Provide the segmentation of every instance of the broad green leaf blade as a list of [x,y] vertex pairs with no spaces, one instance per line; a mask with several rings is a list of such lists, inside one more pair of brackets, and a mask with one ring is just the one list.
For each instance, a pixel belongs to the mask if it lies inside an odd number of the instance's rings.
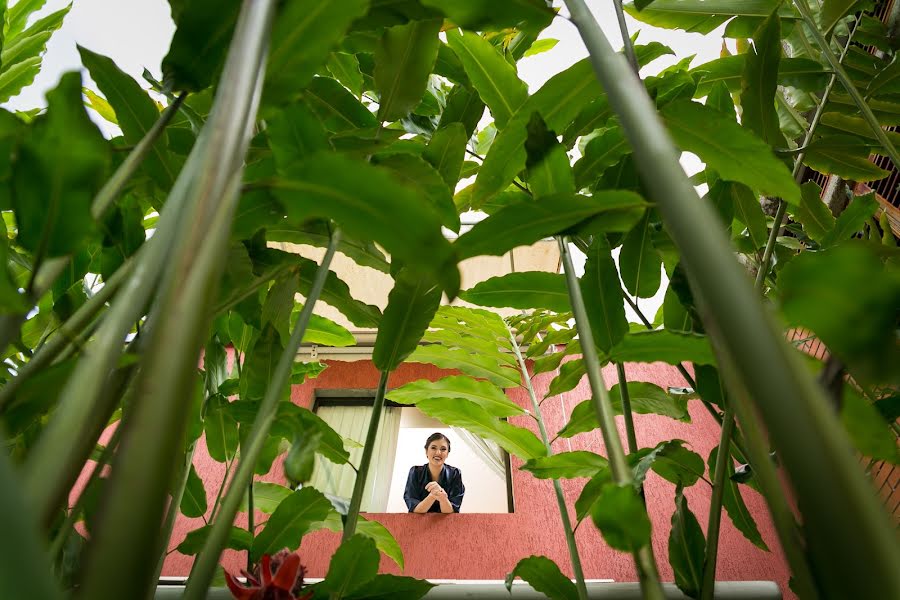
[[224,63],[225,55],[232,36],[241,4],[239,0],[194,0],[184,4],[183,8],[175,18],[176,29],[167,54],[162,63],[162,71],[166,87],[171,90],[200,91],[208,87],[219,73]]
[[[729,457],[724,479],[722,482],[714,482],[715,484],[724,486],[723,493],[723,507],[734,525],[744,536],[747,540],[764,551],[770,550],[763,540],[755,522],[742,497],[739,485],[730,478],[734,471],[733,460]],[[712,475],[715,471],[715,467],[718,454],[718,447],[713,447],[708,460],[709,470],[712,480]]]
[[545,397],[551,397],[571,390],[575,388],[586,373],[586,368],[583,359],[578,358],[565,363],[559,368],[559,374],[551,381],[548,392]]
[[[115,112],[118,125],[121,127],[125,141],[131,145],[136,145],[154,125],[161,115],[154,102],[135,80],[121,70],[111,59],[79,46],[78,48],[83,63]],[[166,150],[168,143],[167,136],[164,131],[151,149],[144,161],[143,166],[162,190],[168,191],[174,182],[175,173]]]
[[847,207],[836,220],[834,228],[825,235],[821,242],[822,246],[827,248],[849,238],[862,229],[866,221],[871,218],[878,207],[878,203],[873,192],[859,196],[855,196]]
[[501,256],[513,248],[530,245],[540,240],[557,234],[588,219],[596,217],[597,221],[602,221],[606,213],[612,214],[646,206],[646,202],[636,193],[624,191],[599,192],[591,197],[564,193],[546,196],[535,202],[523,202],[504,208],[476,224],[472,229],[461,236],[454,245],[461,260],[475,256],[488,255]]
[[279,172],[284,172],[307,157],[317,152],[329,149],[330,145],[327,134],[322,123],[304,101],[298,101],[288,105],[282,110],[269,117],[266,121],[266,136]]
[[360,589],[376,576],[378,569],[380,557],[373,539],[360,534],[356,534],[342,544],[332,557],[326,577],[317,587],[323,592],[332,594],[337,598],[342,598],[355,591]]
[[393,154],[386,157],[379,157],[375,163],[380,167],[390,170],[396,180],[400,182],[409,189],[416,191],[420,198],[427,199],[436,214],[440,217],[442,225],[456,232],[460,230],[460,219],[451,195],[451,190],[444,181],[439,172],[422,157],[411,154]]
[[[687,401],[682,397],[669,395],[661,388],[652,383],[640,382],[628,382],[628,389],[632,412],[638,414],[657,414],[690,423],[690,416],[687,409]],[[585,400],[576,405],[573,409],[568,422],[557,435],[562,438],[569,438],[580,433],[591,431],[599,427],[594,407],[591,400]],[[622,401],[619,384],[615,384],[609,391],[614,414],[618,415],[623,414]]]
[[[423,337],[423,342],[434,343],[439,343],[449,348],[459,348],[467,351],[472,354],[479,354],[494,359],[499,365],[518,369],[519,365],[515,357],[503,352],[509,348],[509,344],[500,343],[496,340],[485,340],[482,336],[470,335],[465,332],[453,331],[446,329],[428,330]],[[431,329],[438,326],[433,320]]]
[[464,125],[458,122],[450,122],[445,126],[439,127],[432,136],[422,156],[426,161],[434,167],[451,190],[455,189],[460,177],[464,160],[467,138],[466,131]]
[[436,381],[420,380],[409,383],[399,388],[389,391],[386,395],[386,399],[403,404],[414,404],[432,398],[461,398],[474,402],[483,408],[490,414],[497,417],[507,417],[525,414],[525,410],[514,403],[495,385],[487,381],[479,381],[466,376],[450,376]]
[[821,242],[835,226],[835,219],[830,210],[821,198],[821,188],[814,182],[807,182],[801,186],[801,202],[799,206],[794,212],[794,218],[803,225],[805,233],[813,240]]
[[620,486],[610,483],[602,486],[599,498],[591,506],[591,518],[609,546],[617,550],[633,552],[649,544],[651,535],[651,524],[644,505],[633,486],[629,484]]
[[360,519],[357,525],[357,532],[374,540],[378,549],[391,559],[403,570],[404,568],[404,560],[402,550],[399,544],[388,529],[379,522],[372,520]]
[[512,273],[492,278],[479,283],[474,287],[460,293],[460,298],[465,301],[482,306],[499,307],[508,307],[524,309],[535,308],[544,308],[558,312],[566,312],[571,310],[564,275],[537,271]]
[[699,597],[703,579],[704,560],[706,551],[706,543],[703,532],[696,518],[689,508],[680,486],[676,490],[676,496],[675,500],[676,510],[672,517],[672,526],[669,538],[669,561],[672,566],[676,583],[679,589],[688,596],[695,598]]
[[[199,553],[203,547],[211,529],[212,525],[207,525],[189,532],[181,543],[177,548],[179,553],[191,556]],[[237,551],[246,551],[251,548],[252,540],[252,536],[248,530],[232,526],[226,542],[225,547]]]
[[[439,121],[438,130],[443,129],[453,123],[460,123],[464,128],[466,135],[466,140],[473,135],[481,119],[485,109],[485,105],[475,90],[470,90],[462,85],[455,85],[447,97],[447,103]],[[455,57],[448,47],[446,52]]]
[[[337,276],[333,271],[329,271],[324,287],[320,296],[320,300],[337,309],[352,323],[358,327],[377,328],[381,317],[380,310],[376,306],[366,304],[353,298],[348,285]],[[301,267],[300,272],[301,283],[300,293],[307,295],[319,264],[308,259],[300,258]]]
[[[747,54],[729,55],[700,65],[691,69],[691,73],[702,76],[695,93],[696,98],[708,95],[717,83],[724,83],[730,92],[735,93],[740,92],[742,79],[747,58]],[[784,86],[790,86],[807,91],[820,90],[828,80],[828,73],[819,62],[808,58],[783,58],[779,61],[778,68],[777,84]]]
[[536,33],[549,25],[555,14],[544,0],[501,0],[487,4],[481,0],[455,0],[451,2],[444,0],[422,0],[422,4],[440,10],[457,26],[477,31],[515,27],[524,31]]
[[459,58],[472,84],[491,111],[498,129],[502,129],[528,97],[527,85],[518,78],[515,67],[507,61],[487,40],[472,32],[447,31],[447,42]]
[[[289,488],[279,484],[256,481],[253,484],[253,501],[254,509],[271,515],[284,500],[292,495],[293,491]],[[241,504],[240,511],[245,512],[249,509],[245,499]]]
[[355,54],[350,54],[342,52],[332,52],[327,64],[328,71],[357,97],[361,96],[364,84],[364,79],[360,69],[359,61]]
[[588,250],[584,274],[580,282],[581,291],[588,311],[588,316],[595,343],[601,350],[608,352],[610,348],[620,342],[628,331],[628,323],[625,315],[624,304],[619,277],[609,244],[604,235],[596,235]]
[[506,451],[525,460],[547,455],[547,450],[543,443],[529,430],[512,425],[492,415],[475,403],[464,399],[429,399],[418,403],[417,408],[427,415],[439,420],[449,426],[462,427],[481,437],[494,441]]
[[[341,347],[352,346],[356,344],[356,340],[349,330],[329,319],[318,315],[312,314],[310,320],[304,333],[303,341],[309,343],[318,344],[335,347]],[[294,321],[302,308],[297,308],[291,317]]]
[[386,29],[379,40],[375,54],[375,65],[374,78],[376,90],[379,94],[380,102],[378,116],[380,121],[396,121],[408,115],[420,102],[427,86],[430,74],[434,67],[440,43],[438,36],[442,23],[440,19],[416,21]]
[[763,23],[754,38],[754,44],[748,51],[741,86],[742,125],[757,134],[760,138],[773,147],[783,147],[787,144],[780,128],[780,123],[775,107],[775,98],[779,65],[782,50],[781,45],[781,26],[778,14],[773,12]]
[[29,133],[19,148],[19,155],[12,179],[13,201],[18,228],[17,243],[32,252],[45,257],[62,256],[74,252],[98,230],[91,214],[91,205],[107,174],[110,159],[108,145],[85,111],[81,99],[81,78],[77,72],[63,75],[57,88],[48,93],[48,111],[33,122]]
[[217,394],[210,397],[207,403],[207,410],[204,422],[204,431],[206,435],[206,444],[210,457],[218,462],[223,463],[233,459],[237,451],[239,443],[239,437],[237,423],[230,413],[228,400]]
[[762,209],[759,199],[748,187],[742,184],[733,182],[724,182],[725,189],[722,193],[727,195],[732,201],[735,219],[744,224],[747,230],[753,249],[756,250],[765,246],[768,238],[768,228],[765,214]]
[[823,0],[819,15],[819,21],[822,31],[826,36],[831,34],[836,25],[853,11],[859,10],[860,6],[866,4],[858,0]]
[[396,259],[434,274],[452,298],[456,294],[459,276],[449,243],[442,235],[438,215],[411,191],[394,180],[389,173],[372,165],[333,154],[317,153],[289,171],[285,178],[274,183],[276,194],[286,207],[289,218],[300,222],[314,218],[333,218],[352,238],[376,240]]
[[786,166],[776,158],[767,144],[718,111],[693,102],[677,101],[667,105],[661,112],[667,126],[675,142],[682,150],[695,153],[711,168],[718,172],[722,179],[740,182],[761,193],[779,197],[792,204],[799,204],[800,190]]
[[642,220],[636,224],[624,239],[619,259],[622,280],[627,291],[633,296],[644,298],[654,297],[661,283],[662,258],[658,251],[654,248],[651,237],[652,233],[650,222],[651,213],[648,212]]
[[842,178],[857,181],[876,181],[889,176],[891,172],[880,168],[868,159],[873,150],[871,144],[857,137],[841,135],[820,137],[809,144],[803,160],[804,164],[822,173],[836,175]]
[[272,554],[285,547],[294,550],[298,547],[303,536],[309,531],[312,524],[324,520],[333,509],[330,501],[318,491],[310,487],[305,487],[291,495],[280,503],[264,527],[253,540],[251,551],[252,560],[257,561],[264,554]]
[[684,448],[684,440],[669,440],[661,443],[639,459],[635,469],[635,480],[643,481],[648,469],[651,469],[666,480],[679,486],[688,487],[693,486],[705,473],[705,464],[701,456]]
[[[8,29],[2,37],[2,53],[0,59],[0,102],[4,102],[17,94],[25,87],[32,84],[41,67],[42,57],[47,48],[47,44],[54,32],[59,29],[72,6],[71,2],[64,8],[39,19],[24,31],[13,33]],[[17,2],[10,13],[22,4],[26,5],[22,12],[28,12],[30,2]],[[18,17],[23,15],[19,12]]]
[[470,376],[485,379],[502,388],[515,387],[520,386],[521,378],[519,371],[500,365],[492,358],[470,353],[462,349],[450,349],[440,344],[430,344],[428,345],[420,346],[407,358],[407,362],[411,362],[431,364],[446,369],[456,369]]
[[620,127],[614,126],[603,131],[598,135],[590,140],[585,147],[582,157],[573,166],[577,189],[582,189],[591,185],[598,180],[606,169],[618,163],[623,156],[630,153],[630,147]]
[[440,304],[441,298],[441,290],[437,285],[406,270],[402,270],[395,279],[395,284],[388,298],[388,305],[381,320],[372,356],[373,365],[380,371],[385,372],[393,371],[416,349]]
[[900,450],[897,446],[897,437],[890,427],[890,423],[886,421],[875,407],[867,399],[851,390],[847,389],[844,393],[840,416],[845,428],[858,451],[865,456],[896,465],[900,464]]
[[533,459],[526,462],[521,469],[532,473],[535,477],[543,479],[555,479],[589,477],[593,477],[601,470],[608,468],[608,463],[607,459],[592,452],[584,451],[569,451]]
[[548,557],[532,555],[519,561],[513,570],[506,577],[506,588],[511,592],[513,579],[518,576],[528,583],[533,589],[545,595],[552,600],[577,600],[578,592],[574,583],[562,573],[556,564]]
[[336,132],[373,127],[377,125],[376,117],[350,92],[336,80],[328,77],[314,77],[302,94],[309,106],[329,131]]
[[277,105],[289,102],[309,83],[313,76],[323,65],[334,48],[343,37],[352,22],[365,14],[369,4],[368,0],[335,0],[326,3],[313,0],[293,0],[285,4],[274,23],[271,35],[269,56],[263,93],[263,102],[268,105]]
[[7,39],[13,38],[25,30],[26,25],[29,18],[33,13],[39,10],[46,4],[46,0],[19,0],[5,10],[5,26],[3,29],[3,36]]
[[203,483],[196,471],[193,464],[190,463],[187,484],[184,491],[180,505],[180,510],[183,515],[190,518],[197,518],[206,514],[207,506],[207,498]]
[[[248,350],[240,376],[240,395],[242,400],[251,401],[261,401],[266,394],[278,361],[284,349],[279,334],[271,324],[267,324],[256,338],[252,348]],[[289,398],[289,386],[287,382],[281,392],[281,400]]]
[[[347,600],[418,600],[426,595],[435,585],[427,581],[408,577],[385,574],[378,574],[361,589],[347,596]],[[362,520],[359,525],[363,524]]]
[[734,16],[767,18],[782,4],[779,0],[744,0],[737,2],[730,0],[655,0],[643,10],[638,10],[633,3],[626,4],[625,9],[628,14],[641,22],[658,27],[676,29],[705,34],[710,32]]
[[[320,417],[311,411],[299,407],[294,412],[302,430],[313,430],[321,435],[317,452],[335,464],[346,464],[349,460],[349,453],[345,448],[343,438],[335,431]],[[281,408],[290,409],[295,406],[291,403],[283,403]]]

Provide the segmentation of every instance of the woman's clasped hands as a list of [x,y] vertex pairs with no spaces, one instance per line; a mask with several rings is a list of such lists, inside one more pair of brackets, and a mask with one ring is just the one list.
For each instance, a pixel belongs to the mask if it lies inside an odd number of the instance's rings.
[[430,481],[432,482],[427,483],[425,487],[426,491],[428,491],[430,497],[439,502],[442,500],[447,500],[448,498],[447,492],[435,481]]

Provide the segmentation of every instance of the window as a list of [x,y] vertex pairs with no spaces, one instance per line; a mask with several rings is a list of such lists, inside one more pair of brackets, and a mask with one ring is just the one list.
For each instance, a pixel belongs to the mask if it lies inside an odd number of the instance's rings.
[[[396,404],[388,401],[385,405],[361,507],[364,512],[407,512],[403,494],[410,467],[425,464],[424,447],[426,437],[435,432],[441,432],[451,440],[451,452],[447,462],[461,470],[466,490],[461,513],[501,513],[512,512],[511,482],[508,455],[499,448],[466,431],[450,427],[424,414],[415,407]],[[346,440],[352,463],[358,466],[371,414],[374,390],[317,390],[314,411]],[[348,465],[336,465],[317,455],[315,472],[310,483],[324,493],[350,499],[355,479],[355,471]]]

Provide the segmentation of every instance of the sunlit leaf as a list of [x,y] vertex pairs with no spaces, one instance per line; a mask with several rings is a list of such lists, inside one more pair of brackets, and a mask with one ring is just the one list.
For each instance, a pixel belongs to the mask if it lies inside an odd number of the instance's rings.
[[252,541],[251,555],[255,561],[264,554],[272,554],[285,547],[294,550],[299,547],[301,539],[310,529],[311,525],[324,519],[332,509],[331,502],[318,491],[310,487],[305,487],[283,500],[266,522],[265,526]]
[[508,591],[512,591],[513,580],[518,576],[528,583],[534,590],[545,595],[552,600],[574,600],[578,598],[578,593],[575,585],[567,576],[563,575],[558,566],[549,558],[542,556],[530,556],[519,561],[511,572],[507,575],[505,583]]
[[414,404],[430,398],[460,398],[472,401],[479,405],[492,415],[499,417],[506,417],[520,415],[526,413],[523,409],[511,401],[498,387],[487,381],[480,381],[464,376],[449,376],[436,381],[420,380],[412,382],[388,392],[386,396],[389,400],[403,404]]
[[560,274],[535,271],[513,273],[488,279],[467,290],[460,293],[460,299],[482,306],[522,308],[545,308],[559,312],[565,312],[571,310],[564,276]]
[[588,477],[593,477],[599,471],[608,467],[608,461],[603,457],[592,452],[584,451],[571,451],[558,453],[548,456],[531,459],[524,464],[521,469],[529,472],[537,478],[546,479],[554,479]]

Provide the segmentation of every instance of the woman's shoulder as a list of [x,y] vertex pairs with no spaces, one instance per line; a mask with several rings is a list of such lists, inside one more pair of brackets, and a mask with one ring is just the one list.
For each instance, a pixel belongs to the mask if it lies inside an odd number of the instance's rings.
[[444,465],[448,470],[448,475],[452,477],[456,476],[461,475],[461,470],[458,468],[451,465],[445,463],[445,465]]

